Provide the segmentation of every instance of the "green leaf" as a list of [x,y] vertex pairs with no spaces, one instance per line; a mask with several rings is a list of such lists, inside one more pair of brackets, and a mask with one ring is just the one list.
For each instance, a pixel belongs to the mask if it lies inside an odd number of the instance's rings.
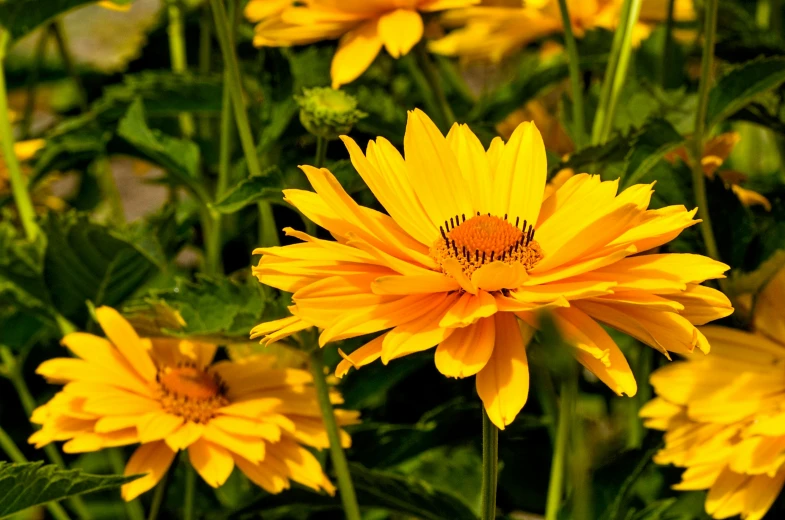
[[44,279],[54,304],[66,318],[77,323],[83,323],[87,318],[86,300],[92,301],[96,306],[103,305],[115,306],[121,303],[142,286],[158,269],[151,257],[148,244],[144,244],[139,233],[129,232],[129,239],[121,232],[89,221],[86,216],[72,212],[62,215],[50,214],[45,221],[43,227],[48,240],[45,262]]
[[0,461],[0,518],[4,518],[33,506],[87,493],[116,489],[126,483],[133,481],[141,476],[93,475],[83,473],[79,470],[64,470],[52,465],[45,465],[41,462],[14,464]]
[[278,168],[274,166],[267,169],[262,176],[253,176],[243,180],[228,191],[222,198],[209,206],[217,212],[225,214],[232,214],[251,204],[262,201],[281,202],[283,198],[282,191],[284,187]]
[[633,137],[630,150],[626,157],[626,165],[623,180],[623,187],[638,183],[662,158],[668,152],[676,148],[684,142],[684,138],[676,131],[670,123],[662,119],[654,119],[646,123]]
[[49,303],[49,297],[47,288],[42,279],[44,255],[46,248],[46,237],[39,235],[35,242],[31,242],[19,236],[15,227],[9,222],[0,222],[0,299],[11,302],[23,308],[45,310]]
[[752,60],[732,70],[721,78],[710,92],[707,111],[707,124],[710,128],[736,112],[752,102],[760,95],[785,83],[785,57],[772,57]]
[[254,277],[242,282],[236,282],[225,278],[215,279],[200,277],[195,284],[178,278],[173,288],[165,290],[151,290],[147,294],[128,303],[123,310],[139,333],[148,336],[162,335],[218,342],[247,342],[250,329],[259,323],[274,318],[267,316],[275,311],[282,315],[283,305],[279,306],[272,302],[265,289]]
[[30,32],[40,25],[57,16],[79,6],[93,2],[96,0],[10,0],[0,4],[0,23],[11,35],[12,39],[18,39]]

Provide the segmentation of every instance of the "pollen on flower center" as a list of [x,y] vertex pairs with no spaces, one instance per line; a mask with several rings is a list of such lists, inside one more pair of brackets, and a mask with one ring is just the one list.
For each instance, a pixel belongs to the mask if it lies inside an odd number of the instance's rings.
[[226,386],[219,376],[189,364],[181,364],[174,368],[170,367],[160,368],[156,377],[159,387],[159,399],[164,410],[192,422],[205,423],[213,417],[217,409],[229,404],[226,394],[227,390]]
[[534,239],[535,229],[524,220],[522,227],[517,217],[514,224],[507,220],[507,214],[502,218],[490,214],[482,215],[478,213],[466,220],[465,215],[455,216],[440,227],[441,237],[431,246],[431,254],[441,268],[448,259],[456,259],[465,274],[470,277],[473,272],[483,265],[495,261],[510,263],[522,263],[527,270],[532,268],[542,257],[540,246]]

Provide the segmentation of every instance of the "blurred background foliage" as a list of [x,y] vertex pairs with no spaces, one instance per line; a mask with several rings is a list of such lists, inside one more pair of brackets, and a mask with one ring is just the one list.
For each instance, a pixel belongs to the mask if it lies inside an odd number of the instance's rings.
[[[229,346],[222,355],[241,357],[261,347],[247,341],[249,329],[258,322],[283,316],[288,300],[250,277],[251,251],[268,239],[256,205],[271,203],[276,228],[305,226],[301,216],[283,202],[280,189],[308,186],[297,165],[312,163],[317,141],[302,128],[293,96],[307,87],[328,85],[334,42],[282,49],[252,47],[252,26],[238,19],[235,36],[249,116],[263,176],[250,177],[236,137],[229,157],[221,157],[219,135],[226,104],[222,60],[207,4],[198,0],[180,1],[188,59],[186,72],[171,71],[166,1],[136,0],[123,12],[79,0],[0,2],[0,23],[11,29],[14,41],[5,63],[17,141],[41,139],[39,148],[25,163],[42,232],[34,242],[23,239],[5,171],[0,167],[0,344],[5,354],[0,383],[0,422],[31,462],[47,458],[24,442],[31,432],[26,406],[14,390],[22,377],[38,404],[55,392],[33,370],[43,360],[60,355],[59,337],[70,327],[96,331],[88,305],[120,307],[144,334],[207,338]],[[692,35],[663,56],[668,32],[661,24],[635,49],[607,143],[575,148],[566,56],[559,36],[537,43],[493,66],[434,57],[444,90],[458,121],[468,123],[487,145],[496,134],[507,137],[517,121],[533,118],[545,135],[551,177],[565,167],[621,179],[622,186],[658,181],[652,207],[679,204],[694,207],[689,168],[677,155],[693,128],[700,59],[700,22],[679,26]],[[785,43],[781,2],[722,0],[719,7],[716,82],[710,95],[708,120],[715,134],[734,132],[737,138],[708,183],[711,216],[722,259],[733,268],[724,284],[738,311],[725,322],[743,327],[750,298],[785,261],[785,103]],[[472,380],[449,380],[438,374],[428,352],[349,374],[340,384],[348,408],[362,410],[363,423],[352,428],[351,470],[366,520],[412,518],[475,518],[480,509],[480,408]],[[652,395],[646,376],[666,360],[629,337],[613,333],[637,376],[640,390],[636,398],[618,398],[586,371],[580,375],[566,461],[567,494],[559,517],[566,520],[588,511],[588,518],[607,520],[705,520],[703,492],[672,492],[680,470],[653,465],[651,456],[661,443],[661,433],[644,431],[636,412]],[[554,444],[557,389],[576,364],[562,359],[557,335],[546,328],[530,347],[534,391],[519,419],[500,435],[499,511],[502,518],[532,520],[543,515]],[[351,133],[360,144],[381,134],[400,147],[408,108],[432,106],[408,55],[397,61],[382,53],[360,79],[345,87],[366,114]],[[237,472],[217,491],[199,482],[196,511],[204,518],[341,518],[340,501],[301,488],[268,496]],[[587,123],[591,128],[613,34],[597,28],[578,41]],[[361,204],[379,207],[349,162],[343,147],[335,141],[328,144],[326,165]],[[120,473],[128,453],[120,449],[64,458],[68,467],[96,474]],[[114,489],[86,496],[86,517],[98,519],[132,518]],[[209,204],[223,222],[215,270],[203,273],[206,241],[204,210]],[[168,518],[179,515],[183,491],[182,466],[173,473],[163,508]],[[667,247],[674,252],[704,251],[698,228],[693,226]],[[769,204],[745,206],[734,191],[734,184],[763,195]],[[228,159],[229,185],[217,187],[217,171]],[[779,501],[765,518],[784,518],[785,500]],[[325,353],[330,367],[341,360],[332,346]],[[195,127],[183,133],[183,113],[191,114]],[[30,508],[18,518],[40,518],[44,510]],[[361,344],[349,339],[339,346],[347,353]],[[280,233],[274,239],[286,244],[291,239]],[[150,497],[139,498],[146,511]]]

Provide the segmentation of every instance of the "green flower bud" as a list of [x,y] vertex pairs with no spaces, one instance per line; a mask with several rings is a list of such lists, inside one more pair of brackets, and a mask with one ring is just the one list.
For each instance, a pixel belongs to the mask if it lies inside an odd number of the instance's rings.
[[348,134],[356,122],[367,115],[363,112],[357,109],[357,99],[343,91],[325,87],[317,87],[309,89],[303,89],[303,94],[294,97],[300,107],[300,119],[303,125],[312,135],[329,140],[337,139],[340,135]]

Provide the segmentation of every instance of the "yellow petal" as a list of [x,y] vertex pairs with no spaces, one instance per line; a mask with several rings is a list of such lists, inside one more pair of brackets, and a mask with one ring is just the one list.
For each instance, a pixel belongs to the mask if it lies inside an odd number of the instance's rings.
[[187,421],[177,429],[165,438],[165,442],[172,450],[177,451],[185,449],[202,437],[205,425],[188,421]]
[[525,268],[522,264],[517,262],[510,264],[499,261],[495,261],[484,265],[472,273],[471,282],[479,288],[489,292],[498,291],[502,289],[517,289],[529,278]]
[[371,285],[371,289],[375,294],[398,295],[418,294],[455,291],[460,289],[460,285],[452,278],[437,272],[430,274],[415,275],[403,276],[387,276],[377,278]]
[[497,312],[496,302],[493,296],[485,291],[479,291],[476,295],[469,293],[462,294],[458,300],[451,306],[439,323],[440,327],[456,328],[468,326],[480,319],[491,316]]
[[193,467],[209,486],[216,488],[226,482],[234,467],[234,461],[228,450],[219,446],[202,438],[189,446],[188,451],[189,459]]
[[513,421],[527,401],[529,388],[529,372],[524,339],[516,317],[509,313],[500,313],[495,315],[495,344],[492,355],[487,364],[476,376],[476,388],[490,419],[496,427],[502,430]]
[[109,339],[118,349],[129,363],[144,380],[151,381],[155,379],[157,371],[150,357],[150,341],[140,339],[133,327],[114,309],[104,306],[96,309],[96,318]]
[[240,455],[253,462],[264,460],[265,454],[265,443],[260,437],[253,435],[249,431],[244,434],[230,433],[218,427],[211,421],[206,424],[202,439],[236,454]]
[[472,200],[472,206],[483,214],[493,208],[491,191],[492,185],[492,178],[487,155],[480,141],[467,125],[455,123],[451,128],[446,138],[448,143],[453,151],[460,167],[465,184]]
[[164,442],[159,441],[140,446],[130,458],[125,468],[124,475],[146,474],[147,475],[122,486],[121,491],[124,500],[129,501],[152,488],[157,484],[166,472],[174,459],[175,452],[168,448]]
[[762,292],[758,295],[753,312],[754,328],[770,338],[781,343],[785,342],[785,314],[783,311],[783,302],[785,302],[785,269],[780,269],[764,288]]
[[262,461],[253,463],[242,457],[232,453],[234,461],[237,466],[250,480],[270,493],[276,494],[290,487],[289,481],[284,470],[282,471],[268,461]]
[[377,19],[371,19],[345,34],[340,40],[338,48],[333,58],[331,68],[332,88],[336,89],[345,84],[350,83],[359,77],[373,62],[382,46],[382,42],[377,29]]
[[359,369],[359,368],[379,359],[381,355],[383,342],[386,334],[382,334],[359,348],[347,356],[339,347],[338,352],[344,359],[337,365],[335,373],[336,377],[342,378],[352,367]]
[[383,363],[387,364],[390,360],[434,347],[449,336],[454,330],[442,327],[439,323],[448,309],[458,299],[456,294],[446,294],[438,306],[410,321],[398,326],[387,333],[384,339],[381,358]]
[[145,443],[164,439],[181,426],[185,421],[182,417],[163,412],[159,412],[150,414],[146,417],[138,422],[137,426],[140,442]]
[[417,11],[400,8],[384,14],[379,18],[378,25],[378,33],[388,52],[393,58],[397,58],[408,53],[420,40],[423,34],[423,22],[421,16]]
[[445,340],[438,345],[435,354],[435,363],[438,370],[445,376],[459,378],[467,377],[478,373],[486,364],[493,353],[495,340],[495,320],[491,317],[481,319],[469,326],[457,329]]

